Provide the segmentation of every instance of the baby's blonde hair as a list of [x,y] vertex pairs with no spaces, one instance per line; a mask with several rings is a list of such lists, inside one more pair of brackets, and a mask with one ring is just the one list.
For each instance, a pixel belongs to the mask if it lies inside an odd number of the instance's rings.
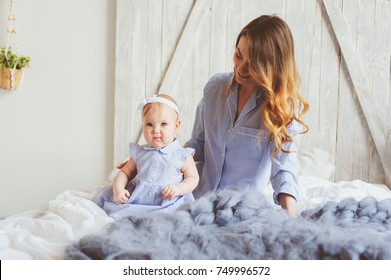
[[[151,109],[157,109],[160,111],[162,107],[161,106],[165,104],[158,102],[152,102],[154,103],[149,103],[144,106],[143,109],[142,114],[143,118]],[[155,96],[157,97],[164,98],[172,102],[176,105],[178,106],[174,98],[168,95],[163,93],[160,93]]]

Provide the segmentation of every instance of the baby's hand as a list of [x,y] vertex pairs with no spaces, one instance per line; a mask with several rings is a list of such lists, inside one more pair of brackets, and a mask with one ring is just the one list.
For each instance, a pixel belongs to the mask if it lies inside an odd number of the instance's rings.
[[114,201],[117,205],[126,203],[128,200],[130,196],[129,190],[123,189],[118,192],[114,192]]
[[162,195],[164,199],[172,200],[174,198],[179,195],[179,189],[177,185],[169,184],[162,190]]

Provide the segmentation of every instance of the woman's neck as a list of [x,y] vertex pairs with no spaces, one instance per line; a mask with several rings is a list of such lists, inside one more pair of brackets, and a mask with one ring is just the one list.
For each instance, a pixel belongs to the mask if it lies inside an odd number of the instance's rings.
[[249,99],[254,92],[256,88],[255,86],[247,86],[239,85],[237,101],[237,108],[235,120],[238,119],[239,116],[246,104]]

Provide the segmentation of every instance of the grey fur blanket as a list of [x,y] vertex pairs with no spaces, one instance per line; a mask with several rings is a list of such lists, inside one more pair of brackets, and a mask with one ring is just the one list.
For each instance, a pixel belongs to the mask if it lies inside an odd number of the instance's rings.
[[356,202],[352,197],[339,202],[329,202],[314,209],[304,211],[298,219],[291,219],[285,211],[270,205],[260,193],[219,192],[210,194],[198,200],[193,204],[188,204],[173,213],[152,213],[128,217],[114,222],[96,234],[86,236],[67,246],[65,259],[391,259],[391,199],[377,201],[371,196]]

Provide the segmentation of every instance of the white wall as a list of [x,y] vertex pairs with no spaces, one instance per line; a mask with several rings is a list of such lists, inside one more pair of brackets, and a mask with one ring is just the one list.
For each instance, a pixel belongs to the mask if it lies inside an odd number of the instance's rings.
[[[15,93],[0,89],[0,217],[39,207],[44,205],[66,189],[84,190],[105,181],[112,167],[113,159],[113,143],[115,34],[116,0],[16,0],[19,32],[19,54],[31,56],[31,66],[24,71],[21,85]],[[9,0],[0,0],[0,45],[5,45],[6,39],[7,19],[9,11]]]

